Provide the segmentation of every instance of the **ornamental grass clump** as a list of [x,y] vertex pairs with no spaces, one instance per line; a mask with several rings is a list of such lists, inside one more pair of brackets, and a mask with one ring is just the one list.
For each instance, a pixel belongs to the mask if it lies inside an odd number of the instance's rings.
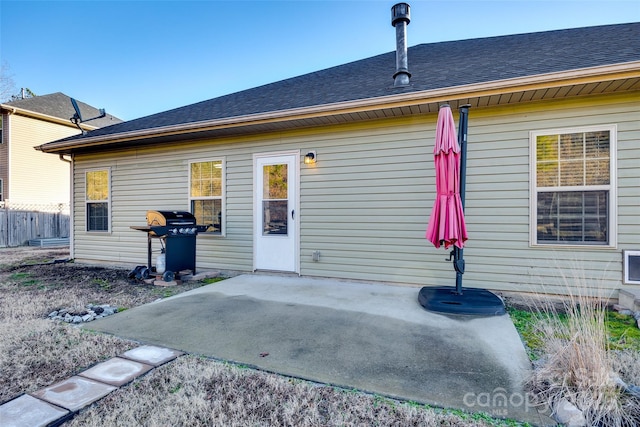
[[[624,372],[620,369],[623,364],[619,361],[619,354],[609,350],[609,338],[607,330],[607,302],[601,299],[585,295],[587,292],[575,294],[575,290],[588,289],[584,279],[577,279],[571,286],[567,286],[569,296],[560,307],[556,304],[542,302],[537,305],[541,320],[535,324],[536,333],[542,340],[542,357],[536,362],[536,366],[529,384],[533,397],[537,404],[545,405],[552,410],[554,414],[558,412],[560,403],[567,401],[581,411],[588,426],[628,427],[640,425],[640,399],[629,392]],[[635,365],[640,364],[636,352]],[[627,354],[628,360],[634,360],[633,356]]]

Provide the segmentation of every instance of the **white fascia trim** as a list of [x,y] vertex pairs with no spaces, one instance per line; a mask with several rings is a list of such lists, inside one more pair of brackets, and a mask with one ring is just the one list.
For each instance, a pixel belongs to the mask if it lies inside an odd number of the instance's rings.
[[[4,104],[0,104],[0,108],[9,110],[13,110],[11,114],[16,114],[24,116],[43,120],[72,127],[77,127],[68,119],[66,120],[59,117],[49,115],[15,107]],[[96,126],[81,124],[82,128],[86,130],[93,130],[99,128]]]

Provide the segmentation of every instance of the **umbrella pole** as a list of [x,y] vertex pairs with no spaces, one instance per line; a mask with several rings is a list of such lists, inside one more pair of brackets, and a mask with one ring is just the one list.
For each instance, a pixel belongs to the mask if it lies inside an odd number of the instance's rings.
[[[466,181],[467,138],[468,120],[468,113],[471,106],[470,104],[466,104],[459,107],[460,116],[459,121],[458,142],[460,146],[461,153],[460,158],[460,195],[463,211],[464,212],[465,203]],[[453,253],[453,262],[456,273],[456,285],[455,294],[462,295],[462,275],[464,274],[465,264],[463,257],[463,249],[456,246],[454,246]]]

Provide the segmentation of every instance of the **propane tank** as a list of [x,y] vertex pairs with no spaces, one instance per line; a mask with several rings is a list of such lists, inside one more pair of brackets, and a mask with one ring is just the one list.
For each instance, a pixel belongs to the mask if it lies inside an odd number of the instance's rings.
[[164,273],[166,268],[166,256],[164,250],[163,250],[160,255],[157,256],[156,263],[156,272],[160,274]]

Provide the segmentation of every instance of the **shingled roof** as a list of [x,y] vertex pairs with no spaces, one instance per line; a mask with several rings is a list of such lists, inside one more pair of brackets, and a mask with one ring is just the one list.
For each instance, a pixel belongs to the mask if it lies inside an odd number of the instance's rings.
[[[68,121],[75,113],[70,97],[60,92],[27,98],[4,103],[4,105],[19,109],[27,112],[31,112]],[[80,101],[76,101],[84,120],[83,125],[99,128],[123,122],[122,120],[107,113],[104,117],[98,117],[102,114],[98,109]]]
[[[275,114],[321,106],[336,106],[352,102],[423,94],[446,89],[551,74],[640,61],[640,22],[504,36],[415,45],[408,49],[408,59],[411,82],[409,86],[394,89],[392,76],[395,71],[395,51],[208,100],[133,120],[59,141],[70,141],[118,139],[124,135],[151,134],[153,129],[196,129],[199,123],[220,123],[227,119]],[[47,146],[42,146],[43,151],[49,151]]]

